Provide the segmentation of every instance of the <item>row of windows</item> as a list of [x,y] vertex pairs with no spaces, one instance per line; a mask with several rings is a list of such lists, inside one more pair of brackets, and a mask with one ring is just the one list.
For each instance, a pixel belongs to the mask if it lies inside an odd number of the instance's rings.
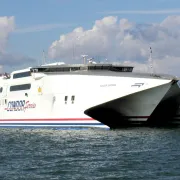
[[[73,104],[75,100],[75,96],[73,96],[75,95],[71,96],[71,100],[72,104]],[[68,96],[65,96],[65,100],[64,98],[65,102],[65,104],[67,104],[68,98]]]
[[26,77],[27,77],[31,76],[31,72],[30,71],[26,71],[28,72],[17,73],[13,75],[13,79],[21,78]]
[[[73,96],[75,95],[71,96],[71,101],[74,101],[75,100],[75,96]],[[69,100],[68,99],[68,96],[65,96],[65,101]]]
[[31,84],[24,84],[20,85],[15,85],[10,87],[10,91],[14,91],[27,90],[31,88]]
[[[14,91],[27,90],[31,88],[31,84],[21,84],[23,85],[18,85],[10,86],[10,91]],[[3,91],[3,87],[0,87],[0,93],[4,92]]]

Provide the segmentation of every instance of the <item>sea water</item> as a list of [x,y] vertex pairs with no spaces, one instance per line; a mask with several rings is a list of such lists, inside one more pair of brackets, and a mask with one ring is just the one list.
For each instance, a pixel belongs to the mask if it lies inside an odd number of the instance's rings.
[[131,128],[124,128],[117,130],[101,130],[97,129],[81,130],[62,130],[40,129],[0,129],[0,180],[59,180],[66,180],[70,179],[75,180],[117,180],[121,179],[126,180],[155,180],[176,180],[180,180],[180,128],[162,128],[135,127]]

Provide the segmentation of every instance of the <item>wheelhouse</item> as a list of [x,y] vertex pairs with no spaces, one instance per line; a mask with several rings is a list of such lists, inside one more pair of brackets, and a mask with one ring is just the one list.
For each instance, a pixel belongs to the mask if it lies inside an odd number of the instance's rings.
[[64,65],[55,65],[39,66],[31,68],[30,69],[31,72],[49,73],[54,72],[66,72],[86,70],[89,71],[102,71],[106,70],[107,71],[124,72],[131,72],[133,71],[133,67],[131,66],[124,66],[109,64],[98,64],[80,65],[66,65],[62,64]]

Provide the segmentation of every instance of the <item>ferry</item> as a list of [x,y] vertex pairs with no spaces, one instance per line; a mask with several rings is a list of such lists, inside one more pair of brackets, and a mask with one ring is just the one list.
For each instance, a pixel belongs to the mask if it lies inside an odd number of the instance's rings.
[[38,66],[15,71],[10,74],[3,74],[0,78],[0,127],[10,127],[53,128],[117,128],[124,124],[131,122],[156,122],[159,116],[166,112],[166,117],[174,116],[176,112],[171,112],[167,109],[177,106],[176,111],[179,107],[179,102],[176,100],[180,93],[178,80],[175,76],[140,73],[133,73],[133,66],[123,66],[116,64],[94,64],[90,62],[86,64],[73,64],[55,63]]

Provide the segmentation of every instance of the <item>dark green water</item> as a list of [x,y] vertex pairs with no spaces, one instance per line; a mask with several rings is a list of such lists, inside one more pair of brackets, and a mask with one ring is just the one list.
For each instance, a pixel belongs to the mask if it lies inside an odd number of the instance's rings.
[[120,179],[127,180],[141,180],[164,180],[180,180],[180,128],[168,128],[164,129],[154,128],[130,128],[113,131],[91,130],[35,130],[13,129],[0,129],[0,180],[34,180],[38,179],[49,180],[65,180],[69,179],[90,180],[116,180]]

